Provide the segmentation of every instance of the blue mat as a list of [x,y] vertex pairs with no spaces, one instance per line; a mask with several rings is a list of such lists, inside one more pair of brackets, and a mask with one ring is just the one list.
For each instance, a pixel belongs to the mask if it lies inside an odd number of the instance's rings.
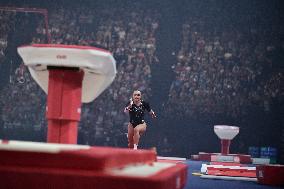
[[255,182],[241,181],[231,181],[212,179],[203,179],[198,176],[195,176],[191,174],[195,172],[200,172],[200,170],[202,163],[201,161],[187,161],[186,163],[189,165],[187,183],[184,189],[275,189],[284,188],[284,187],[276,187],[264,185],[261,185]]

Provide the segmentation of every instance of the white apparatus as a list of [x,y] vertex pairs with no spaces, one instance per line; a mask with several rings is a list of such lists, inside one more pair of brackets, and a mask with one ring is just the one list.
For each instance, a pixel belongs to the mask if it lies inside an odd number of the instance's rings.
[[215,125],[214,127],[214,131],[217,136],[221,139],[221,153],[222,155],[226,155],[229,154],[229,149],[231,141],[239,132],[239,127],[234,126],[222,125]]

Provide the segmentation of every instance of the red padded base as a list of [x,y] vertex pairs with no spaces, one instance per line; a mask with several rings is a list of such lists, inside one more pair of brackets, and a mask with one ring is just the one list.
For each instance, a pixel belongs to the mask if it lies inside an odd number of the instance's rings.
[[175,166],[170,168],[150,177],[139,178],[135,177],[117,176],[109,175],[105,173],[92,171],[74,171],[55,169],[47,169],[8,167],[5,168],[3,167],[0,168],[0,176],[1,188],[10,189],[8,188],[19,189],[25,188],[34,189],[39,189],[37,188],[46,189],[79,189],[77,188],[90,189],[96,188],[103,189],[143,189],[147,188],[156,189],[182,189],[185,184],[187,176],[187,166],[183,164],[179,164]]
[[[24,144],[16,141],[14,147],[10,141],[0,141],[0,188],[10,189],[20,189],[24,188],[35,189],[76,189],[80,188],[85,189],[91,189],[95,188],[104,189],[143,189],[147,188],[156,189],[182,189],[185,185],[187,178],[187,165],[178,163],[155,162],[157,158],[155,151],[145,150],[134,150],[117,148],[99,147],[94,147],[82,146],[87,149],[67,149],[60,145],[54,145],[61,148],[57,151],[51,151],[55,148],[51,144],[47,145],[38,143]],[[43,148],[48,147],[45,149],[38,149]]]
[[284,165],[260,165],[256,167],[257,178],[259,183],[263,184],[272,185],[280,185],[284,186]]
[[225,176],[240,177],[250,177],[255,178],[256,176],[256,171],[254,170],[239,169],[225,168],[219,168],[209,167],[207,168],[208,172],[207,175]]
[[[215,157],[222,154],[216,153],[208,153],[200,152],[197,156],[195,156],[191,159],[195,160],[204,161],[213,161],[214,158],[211,157]],[[234,157],[234,161],[238,163],[247,164],[251,163],[252,161],[250,155],[240,154],[228,154],[228,156],[232,156]]]
[[133,150],[120,148],[100,147],[90,147],[89,149],[71,150],[61,150],[60,152],[56,153],[22,151],[0,150],[0,166],[9,166],[32,167],[42,167],[66,169],[96,170],[102,170],[106,168],[115,167],[120,167],[124,166],[128,164],[143,163],[152,162],[156,161],[156,154],[154,151],[146,150]]

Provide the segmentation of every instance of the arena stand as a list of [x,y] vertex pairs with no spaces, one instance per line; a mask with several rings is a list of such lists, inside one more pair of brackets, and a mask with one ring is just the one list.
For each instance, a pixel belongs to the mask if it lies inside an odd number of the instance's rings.
[[[176,75],[176,79],[172,83],[169,94],[168,109],[168,115],[177,112],[180,117],[187,116],[197,118],[206,115],[209,120],[217,116],[225,115],[232,118],[237,118],[248,113],[251,107],[255,106],[262,107],[264,111],[270,111],[269,108],[273,99],[283,97],[283,92],[279,91],[281,81],[283,81],[283,75],[282,70],[277,70],[275,65],[272,65],[272,59],[271,54],[281,48],[281,44],[277,41],[273,39],[275,32],[268,25],[260,30],[254,28],[246,29],[242,26],[248,23],[245,22],[237,28],[232,22],[231,25],[220,19],[212,17],[206,18],[189,17],[187,21],[183,25],[181,34],[182,38],[181,48],[177,54],[177,63],[171,66]],[[272,87],[272,80],[275,81]],[[212,23],[220,23],[215,25]],[[264,74],[269,75],[264,77]]]

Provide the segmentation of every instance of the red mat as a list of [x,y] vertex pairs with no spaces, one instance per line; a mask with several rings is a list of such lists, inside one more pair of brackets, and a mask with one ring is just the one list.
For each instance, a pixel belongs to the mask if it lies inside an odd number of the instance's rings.
[[0,142],[0,178],[1,188],[7,188],[20,189],[24,188],[35,189],[41,188],[42,189],[76,189],[80,188],[85,189],[97,188],[104,189],[143,189],[147,188],[154,189],[181,189],[185,186],[187,175],[187,164],[180,164],[164,162],[156,162],[156,156],[154,151],[144,150],[134,150],[117,148],[95,147],[91,147],[88,149],[66,149],[57,151],[35,150],[33,145],[27,150],[17,148],[17,150],[13,149],[5,149],[7,146]]
[[0,165],[9,165],[35,167],[47,167],[51,168],[72,169],[100,170],[101,170],[107,167],[114,167],[123,166],[128,164],[152,162],[156,160],[156,156],[153,151],[139,150],[136,151],[132,150],[115,148],[99,147],[91,147],[90,149],[74,150],[63,150],[58,153],[31,152],[23,151],[14,151],[0,150]]
[[259,183],[262,184],[272,185],[279,186],[279,185],[284,186],[284,165],[260,165],[256,167],[257,177]]

